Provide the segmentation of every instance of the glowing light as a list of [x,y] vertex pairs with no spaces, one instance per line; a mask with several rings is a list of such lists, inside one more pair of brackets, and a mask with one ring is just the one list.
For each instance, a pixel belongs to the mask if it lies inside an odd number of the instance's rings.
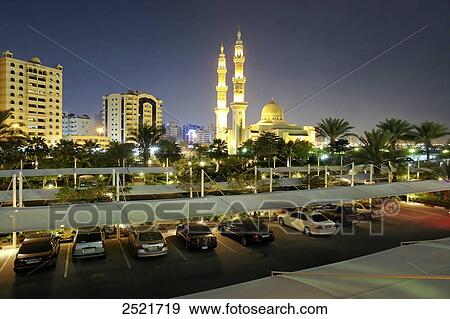
[[361,150],[359,149],[361,148],[358,147],[354,148],[354,152],[355,150],[357,152]]
[[97,127],[99,128],[96,128],[96,131],[98,135],[103,135],[104,131],[105,130],[101,127]]
[[413,152],[414,154],[416,150],[412,148],[407,151],[412,154]]
[[443,150],[443,153],[446,154],[450,152],[450,151],[446,149],[447,150]]
[[199,165],[201,166],[199,167],[204,167],[206,163],[204,162],[206,161],[200,161]]
[[324,154],[319,157],[323,160],[325,160],[329,158],[329,155],[328,154]]
[[242,153],[246,154],[245,153],[247,152],[247,148],[245,146],[242,150]]

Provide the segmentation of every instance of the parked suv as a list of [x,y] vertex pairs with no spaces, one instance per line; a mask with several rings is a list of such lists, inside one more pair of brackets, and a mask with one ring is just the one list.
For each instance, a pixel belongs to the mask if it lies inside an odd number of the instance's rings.
[[188,222],[177,226],[176,233],[177,238],[181,239],[185,242],[185,246],[187,250],[192,249],[200,249],[204,250],[213,249],[217,247],[217,238],[212,233],[208,226],[199,222]]
[[38,235],[32,235],[25,238],[19,249],[14,262],[14,271],[17,272],[24,270],[31,270],[43,267],[55,266],[60,249],[60,242],[58,238],[52,234],[40,234]]
[[100,228],[96,227],[90,227],[86,228],[79,228],[74,239],[72,251],[72,259],[74,263],[79,259],[95,257],[106,257],[106,252],[104,242],[105,236],[103,232]]
[[168,246],[166,241],[161,233],[156,226],[140,225],[142,226],[132,226],[129,231],[128,240],[133,253],[135,257],[146,257],[166,255],[168,252]]

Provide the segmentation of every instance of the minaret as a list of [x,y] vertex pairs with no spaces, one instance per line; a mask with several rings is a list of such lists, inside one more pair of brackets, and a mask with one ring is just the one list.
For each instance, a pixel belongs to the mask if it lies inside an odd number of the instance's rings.
[[245,99],[245,85],[246,79],[244,75],[244,66],[245,58],[243,50],[244,48],[240,29],[237,30],[237,39],[235,43],[235,50],[233,59],[234,65],[234,77],[232,78],[233,86],[233,101],[230,106],[232,110],[232,124],[233,136],[231,140],[231,145],[229,145],[229,150],[230,154],[236,154],[237,149],[241,143],[245,141],[247,135],[245,129],[246,128],[245,113],[248,105]]
[[215,137],[222,140],[227,141],[227,135],[226,137],[227,127],[227,115],[229,111],[227,104],[227,94],[228,88],[226,84],[226,77],[227,71],[226,64],[226,60],[224,52],[223,41],[220,48],[220,53],[218,59],[218,63],[217,70],[218,80],[216,88],[217,98],[217,104],[215,109],[216,119]]

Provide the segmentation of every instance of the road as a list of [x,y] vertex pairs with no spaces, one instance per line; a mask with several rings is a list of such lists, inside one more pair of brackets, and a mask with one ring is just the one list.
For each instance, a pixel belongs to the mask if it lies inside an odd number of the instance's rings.
[[[270,223],[277,239],[269,244],[246,247],[231,239],[217,234],[219,240],[217,249],[210,251],[186,251],[183,244],[177,240],[173,233],[166,234],[169,244],[169,254],[165,256],[142,260],[135,259],[131,253],[126,239],[110,239],[106,240],[107,258],[81,261],[75,264],[70,261],[70,244],[62,244],[56,268],[39,270],[29,276],[15,274],[12,269],[15,250],[0,250],[0,298],[169,298],[220,287],[268,276],[272,270],[285,271],[299,270],[361,256],[398,246],[400,242],[441,238],[450,236],[450,215],[448,210],[404,204],[399,214],[385,217],[383,221],[383,235],[369,235],[369,222],[362,222],[355,225],[353,235],[348,227],[334,236],[320,237],[307,237],[291,229]],[[374,223],[372,229],[379,232],[381,223]]]

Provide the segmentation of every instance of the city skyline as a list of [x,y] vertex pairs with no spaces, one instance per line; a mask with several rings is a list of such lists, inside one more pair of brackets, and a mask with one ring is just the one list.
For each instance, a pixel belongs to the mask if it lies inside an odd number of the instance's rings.
[[[214,121],[215,94],[214,89],[216,56],[222,39],[227,56],[232,56],[234,30],[240,25],[246,43],[248,114],[249,122],[257,122],[261,107],[274,97],[286,110],[422,27],[427,28],[342,81],[289,112],[289,116],[295,123],[314,124],[324,117],[341,117],[349,119],[358,134],[387,117],[400,117],[415,123],[425,120],[432,120],[448,125],[450,120],[446,112],[450,99],[447,89],[450,83],[448,52],[450,45],[441,40],[449,35],[448,4],[443,2],[428,4],[420,1],[385,4],[347,2],[345,6],[330,4],[326,7],[304,2],[285,1],[289,8],[268,3],[261,3],[248,15],[249,9],[255,7],[255,2],[226,4],[193,2],[186,4],[174,2],[170,3],[139,2],[130,11],[143,19],[133,19],[133,23],[121,23],[119,28],[109,24],[110,18],[124,15],[124,20],[129,17],[122,4],[114,2],[107,8],[85,2],[70,5],[58,15],[50,14],[46,10],[55,5],[52,0],[41,4],[31,4],[33,15],[24,14],[25,21],[12,15],[0,22],[4,31],[0,37],[4,50],[9,49],[21,60],[37,55],[46,66],[61,63],[64,67],[65,79],[63,107],[65,112],[87,113],[91,114],[101,109],[101,99],[103,95],[127,90],[120,85],[46,39],[44,35],[129,87],[154,94],[164,101],[164,122],[177,120],[181,123],[195,123],[206,125]],[[22,5],[22,1],[5,5],[10,10]],[[272,19],[266,19],[264,15],[269,9]],[[53,29],[56,23],[66,27]],[[78,12],[73,19],[69,13]],[[170,13],[171,19],[164,19]]]

